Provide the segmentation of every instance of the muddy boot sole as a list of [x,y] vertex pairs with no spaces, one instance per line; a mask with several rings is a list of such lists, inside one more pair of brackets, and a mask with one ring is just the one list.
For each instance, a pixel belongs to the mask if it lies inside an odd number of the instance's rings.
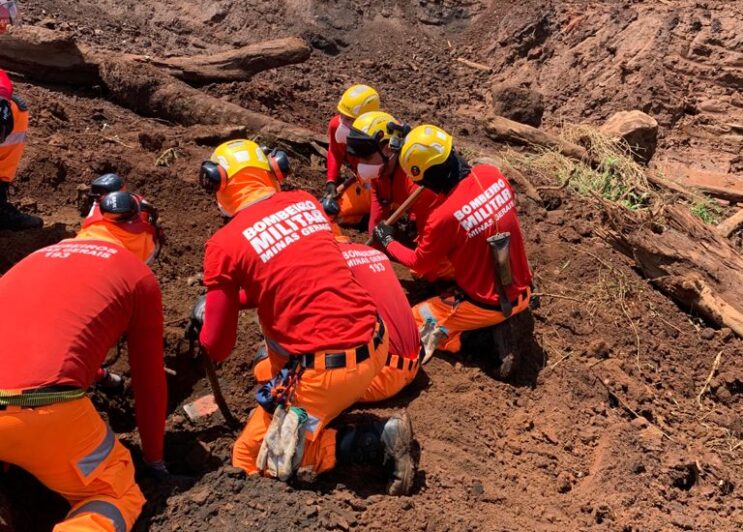
[[[382,437],[385,447],[385,461],[392,460],[394,468],[393,477],[387,488],[387,493],[394,496],[409,495],[412,490],[417,465],[413,455],[413,432],[412,423],[406,411],[405,413],[392,416],[386,425]],[[395,423],[395,429],[386,427],[391,423]]]

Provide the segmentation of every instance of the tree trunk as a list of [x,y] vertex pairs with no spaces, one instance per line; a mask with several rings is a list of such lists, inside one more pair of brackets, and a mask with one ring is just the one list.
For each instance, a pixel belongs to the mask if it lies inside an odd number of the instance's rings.
[[743,336],[743,256],[720,234],[697,219],[684,208],[679,206],[669,206],[664,209],[661,220],[652,220],[603,201],[608,229],[596,232],[618,250],[635,260],[636,265],[655,286],[693,313],[697,313],[713,324],[731,328],[738,336]]

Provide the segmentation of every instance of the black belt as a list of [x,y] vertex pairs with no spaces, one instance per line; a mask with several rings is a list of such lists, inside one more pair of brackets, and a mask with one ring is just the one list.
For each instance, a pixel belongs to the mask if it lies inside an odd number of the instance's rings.
[[[335,369],[342,368],[347,366],[347,352],[339,352],[337,353],[324,353],[325,369]],[[291,355],[291,358],[295,358],[299,360],[299,365],[304,368],[311,369],[315,367],[315,359],[316,355],[312,353],[297,355]],[[355,360],[357,365],[370,358],[369,346],[366,344],[355,348]],[[374,349],[377,349],[383,340],[385,333],[385,327],[383,321],[379,318],[376,319],[379,327],[373,338]]]
[[[501,307],[500,304],[492,304],[484,303],[480,301],[473,298],[463,291],[461,292],[463,299],[481,308],[488,310],[501,311]],[[528,294],[528,290],[523,290],[517,297],[515,300],[511,301],[512,308],[518,306],[520,300],[527,298]]]
[[420,364],[425,355],[425,351],[422,345],[416,358],[406,358],[399,355],[393,365],[393,353],[388,353],[385,365],[389,367],[393,367],[399,370],[404,370],[411,371]]

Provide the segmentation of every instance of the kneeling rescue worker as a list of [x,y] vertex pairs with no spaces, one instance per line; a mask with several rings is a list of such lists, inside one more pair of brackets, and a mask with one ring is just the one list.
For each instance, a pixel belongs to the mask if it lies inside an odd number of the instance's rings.
[[[381,100],[376,90],[366,85],[358,84],[350,87],[343,94],[337,106],[338,114],[331,119],[328,126],[328,138],[329,144],[327,160],[327,172],[325,196],[322,201],[323,207],[328,215],[334,217],[336,222],[343,225],[357,225],[370,210],[370,196],[369,183],[360,179],[349,186],[338,196],[338,188],[343,164],[347,165],[355,175],[359,175],[358,160],[347,152],[347,138],[354,120],[366,112],[379,110]],[[360,170],[364,171],[364,164]]]
[[239,307],[256,308],[276,377],[258,392],[260,406],[254,410],[233,449],[233,465],[252,475],[260,473],[286,480],[298,472],[309,477],[332,469],[339,462],[372,460],[393,465],[393,476],[387,492],[394,494],[410,493],[415,467],[411,453],[412,426],[406,413],[383,422],[334,430],[327,428],[328,423],[363,396],[374,378],[384,366],[388,353],[388,331],[368,293],[355,281],[334,239],[330,224],[317,200],[304,191],[281,192],[279,183],[289,171],[288,157],[283,152],[265,149],[246,139],[223,143],[201,167],[200,181],[206,190],[214,193],[221,210],[233,218],[206,243],[203,280],[207,290],[199,339],[203,350],[215,361],[225,360],[235,344]]
[[20,212],[17,208],[9,203],[9,193],[10,185],[15,178],[25,146],[29,118],[28,108],[24,100],[14,92],[12,83],[6,73],[0,68],[0,230],[21,230],[41,227],[44,223],[39,217]]
[[[395,241],[393,228],[381,223],[375,228],[374,235],[392,258],[423,273],[436,269],[442,260],[449,259],[453,265],[456,289],[416,305],[413,311],[421,332],[427,362],[437,348],[457,353],[461,347],[460,333],[499,324],[509,317],[528,308],[531,292],[532,274],[528,262],[515,205],[513,190],[507,180],[496,167],[489,165],[470,166],[452,147],[453,138],[437,126],[423,125],[411,130],[400,153],[400,164],[413,181],[446,198],[432,213],[420,236],[417,248],[412,250]],[[494,246],[500,258],[496,263]]]
[[0,460],[21,467],[68,500],[72,507],[65,520],[55,526],[54,531],[130,531],[145,501],[135,479],[131,454],[118,440],[85,395],[111,346],[126,332],[137,419],[147,471],[159,479],[168,474],[162,459],[167,397],[163,358],[163,324],[161,294],[156,278],[146,263],[158,253],[161,237],[155,209],[139,197],[125,192],[114,192],[101,199],[99,220],[89,224],[75,237],[32,253],[0,278],[0,301],[13,301],[13,311],[0,320],[0,332],[4,343],[0,366]]

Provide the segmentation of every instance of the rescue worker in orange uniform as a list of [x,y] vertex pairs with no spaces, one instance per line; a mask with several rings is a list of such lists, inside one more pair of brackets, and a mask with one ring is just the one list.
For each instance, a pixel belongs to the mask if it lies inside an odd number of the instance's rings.
[[[530,300],[532,277],[516,210],[513,190],[507,180],[495,166],[479,165],[471,168],[454,149],[452,136],[436,126],[422,125],[412,130],[407,136],[400,154],[400,164],[413,181],[445,197],[444,201],[433,211],[421,233],[417,248],[412,250],[395,241],[393,228],[382,223],[375,228],[374,235],[391,257],[404,265],[423,272],[435,270],[443,260],[450,260],[454,269],[456,288],[449,293],[434,297],[415,306],[413,311],[420,329],[427,362],[437,348],[457,353],[461,346],[460,336],[462,332],[500,324],[508,317],[527,309]],[[506,233],[510,234],[510,251],[508,261],[512,278],[509,286],[497,286],[495,275],[495,260],[487,238]],[[501,300],[503,294],[508,300]]]
[[[418,328],[406,296],[389,260],[385,254],[378,250],[365,245],[353,242],[337,229],[336,240],[340,245],[343,256],[355,279],[370,295],[389,330],[389,352],[384,366],[358,402],[378,402],[395,396],[416,377],[423,355]],[[274,375],[266,350],[261,350],[254,369],[256,379],[260,382],[269,381]]]
[[[353,173],[359,175],[358,160],[346,151],[346,140],[354,120],[363,113],[378,110],[380,106],[380,99],[377,91],[366,85],[358,84],[350,87],[343,94],[337,106],[338,114],[331,119],[328,126],[328,138],[329,144],[327,160],[327,172],[325,196],[321,202],[327,214],[334,218],[335,222],[344,225],[355,225],[361,222],[362,218],[370,213],[370,196],[369,183],[361,178],[356,182],[345,188],[340,197],[336,198],[341,179],[341,168],[345,163]],[[363,174],[365,170],[363,165],[360,170]]]
[[[196,306],[191,318],[201,326],[199,338],[203,350],[215,361],[225,360],[235,344],[241,289],[244,295],[243,306],[256,309],[277,377],[258,394],[260,405],[252,413],[233,450],[233,465],[252,475],[260,473],[285,480],[298,471],[313,476],[331,469],[339,462],[363,461],[364,457],[394,463],[394,472],[388,491],[393,494],[410,493],[415,467],[411,453],[412,426],[406,413],[383,422],[334,430],[326,425],[362,397],[387,360],[389,335],[371,297],[353,278],[333,236],[330,224],[317,200],[304,191],[281,192],[280,183],[290,169],[285,152],[263,149],[249,139],[223,143],[201,167],[200,182],[205,189],[215,194],[220,209],[232,219],[206,243],[204,266],[205,304]],[[270,429],[294,415],[291,437],[295,447],[286,450],[291,469],[278,474],[262,457],[275,455]],[[289,430],[282,424],[277,430]]]
[[[371,208],[368,227],[370,236],[378,224],[388,217],[417,190],[421,187],[412,182],[399,163],[398,157],[408,128],[391,115],[384,112],[369,112],[356,119],[348,136],[347,151],[357,157],[361,164],[367,165],[371,169],[366,176],[371,184]],[[408,217],[415,222],[418,231],[422,230],[430,214],[444,198],[425,188],[418,198],[409,208]],[[438,278],[451,280],[453,273],[450,263],[444,261],[435,271],[427,272],[425,279],[432,281]],[[413,270],[413,275],[420,276],[420,272]]]
[[21,230],[40,227],[44,224],[40,217],[20,212],[17,208],[9,203],[9,193],[10,183],[14,180],[25,147],[28,124],[28,109],[26,103],[14,92],[12,83],[6,73],[0,68],[0,230]]
[[13,311],[0,320],[3,350],[0,360],[0,461],[20,466],[70,502],[71,509],[65,520],[56,525],[53,531],[130,531],[145,501],[135,479],[131,454],[116,438],[109,426],[102,420],[85,393],[111,346],[126,331],[137,422],[147,469],[158,478],[168,474],[162,458],[167,396],[163,359],[163,324],[161,294],[156,278],[146,263],[156,255],[161,237],[154,209],[142,199],[125,192],[114,192],[101,200],[100,219],[81,230],[75,238],[38,250],[14,266],[0,280],[0,301],[13,301]]

